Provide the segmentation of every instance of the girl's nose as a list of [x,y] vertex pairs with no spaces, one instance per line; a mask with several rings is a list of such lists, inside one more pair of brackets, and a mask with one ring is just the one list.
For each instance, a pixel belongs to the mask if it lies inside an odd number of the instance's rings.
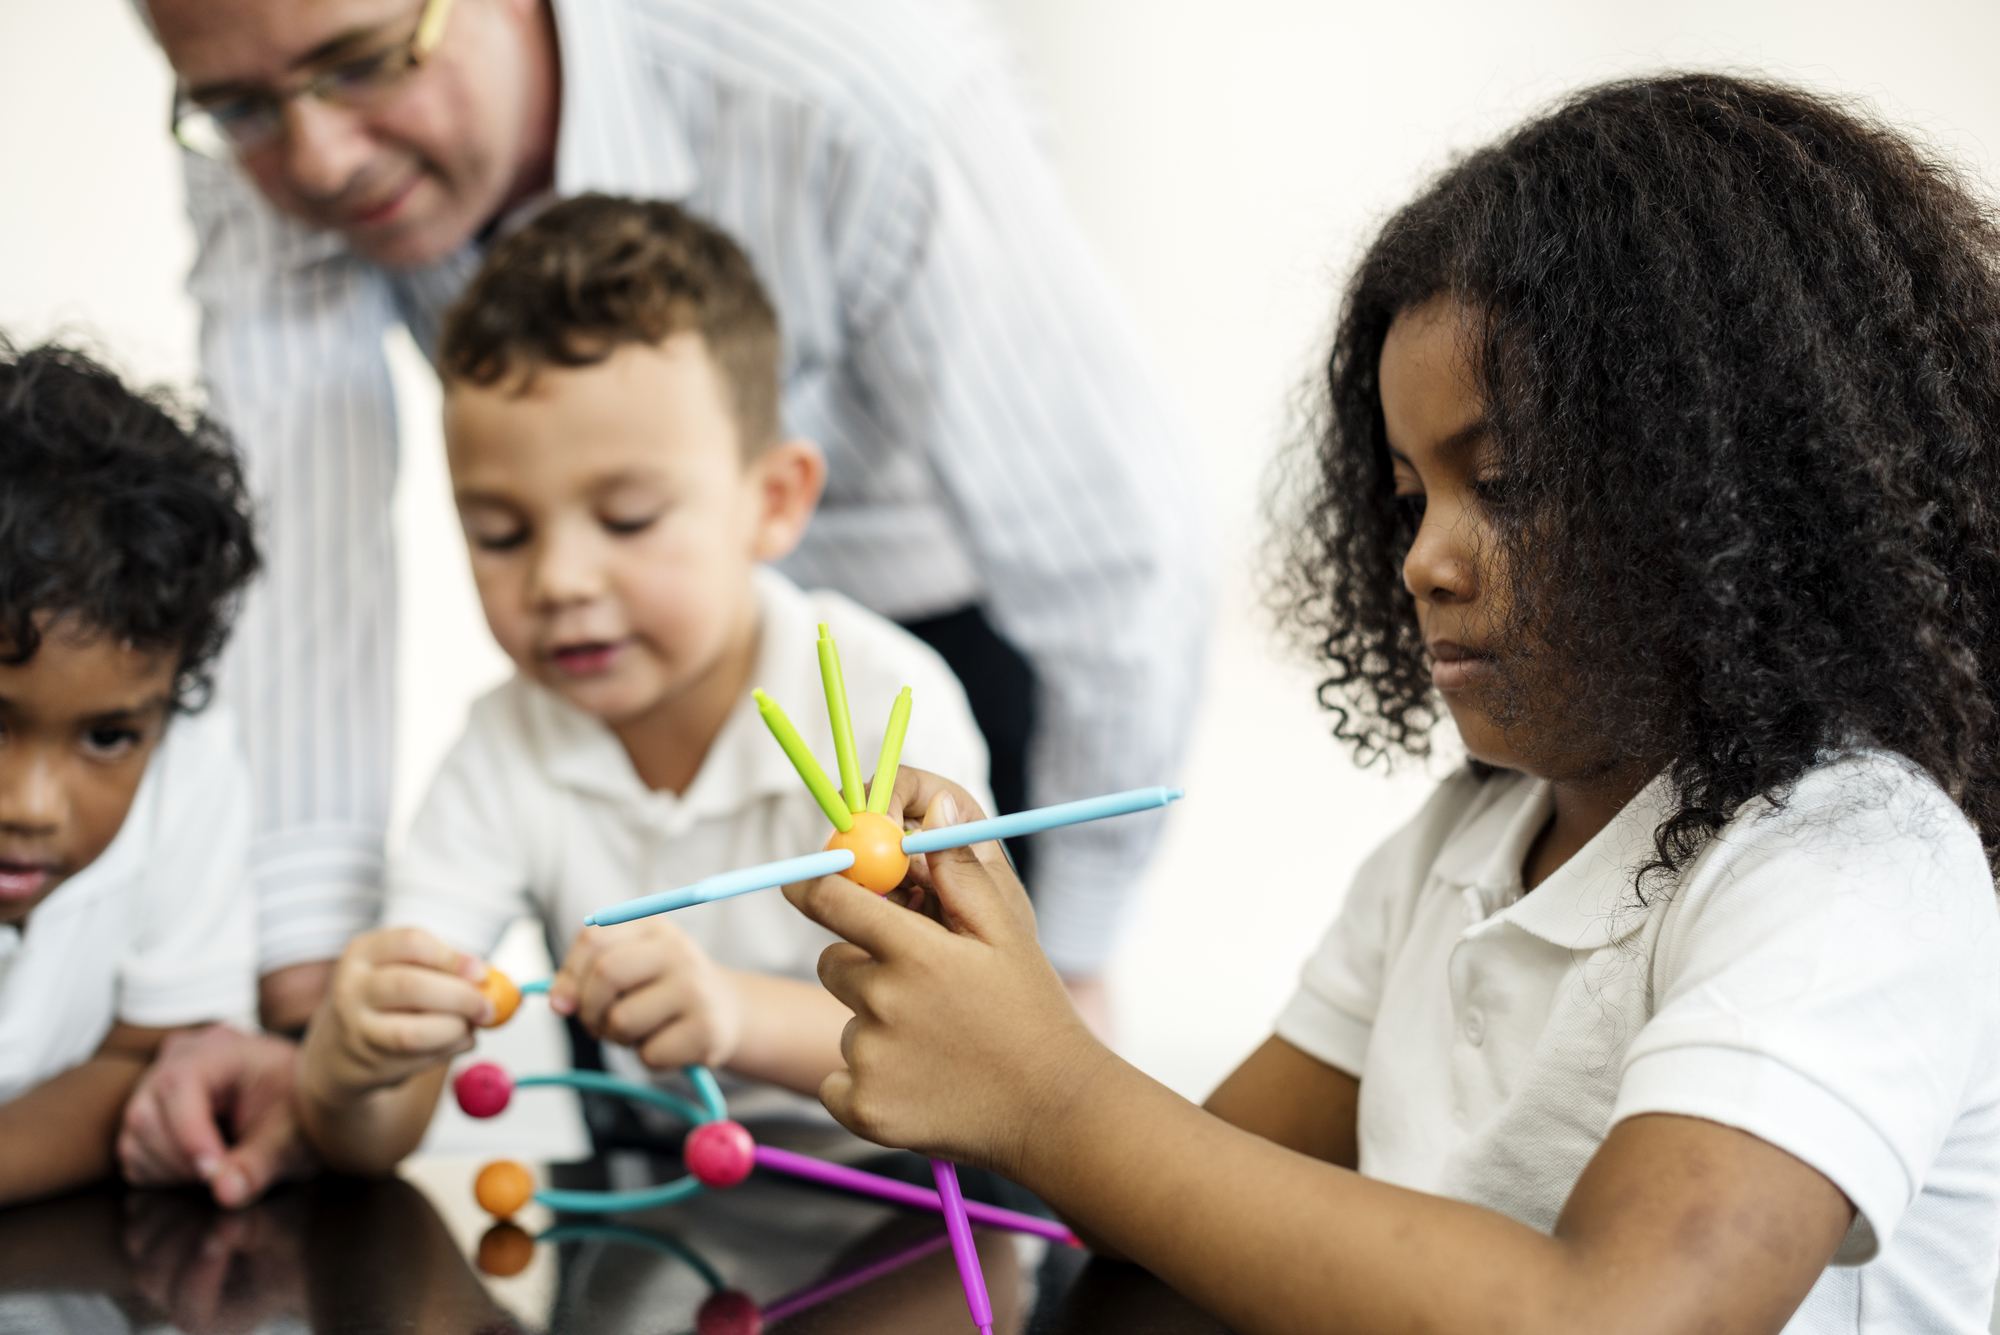
[[1449,512],[1434,503],[1428,507],[1403,564],[1403,577],[1407,590],[1420,601],[1436,604],[1464,603],[1477,593],[1477,563],[1472,526],[1462,512]]

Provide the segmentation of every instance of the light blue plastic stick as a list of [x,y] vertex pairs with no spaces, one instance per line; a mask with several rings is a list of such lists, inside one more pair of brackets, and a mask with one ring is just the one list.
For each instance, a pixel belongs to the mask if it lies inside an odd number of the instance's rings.
[[[1162,807],[1184,796],[1183,789],[1154,786],[906,835],[901,844],[906,853],[929,853],[995,839],[1013,838],[1050,829]],[[585,919],[588,925],[610,925],[728,897],[842,872],[853,866],[853,854],[838,849],[708,877],[685,888],[635,899],[601,909]]]
[[586,925],[607,926],[737,895],[836,874],[854,866],[854,853],[842,848],[715,875],[685,887],[608,906],[586,917]]
[[518,989],[522,995],[546,994],[549,990],[553,979],[539,979],[520,984]]
[[1018,837],[1064,826],[1108,818],[1164,806],[1184,796],[1183,789],[1152,786],[978,821],[911,833],[902,840],[902,850],[910,854],[935,852],[990,840]]

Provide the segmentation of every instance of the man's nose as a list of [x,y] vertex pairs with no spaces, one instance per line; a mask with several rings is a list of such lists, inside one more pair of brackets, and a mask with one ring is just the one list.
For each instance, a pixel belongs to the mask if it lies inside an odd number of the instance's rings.
[[42,747],[10,747],[7,754],[0,758],[0,829],[15,834],[50,834],[60,829],[67,820],[68,804],[58,759]]
[[285,176],[299,195],[318,202],[336,199],[345,191],[373,152],[373,142],[360,120],[348,111],[326,105],[312,96],[299,96],[285,104],[285,132],[282,143]]

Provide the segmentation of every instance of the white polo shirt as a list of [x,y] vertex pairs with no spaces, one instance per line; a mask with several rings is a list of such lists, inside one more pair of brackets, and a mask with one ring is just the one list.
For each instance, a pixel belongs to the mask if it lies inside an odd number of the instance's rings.
[[[386,922],[423,927],[460,950],[489,954],[510,922],[524,915],[541,919],[558,961],[590,911],[622,900],[683,886],[708,875],[817,851],[833,831],[744,691],[684,794],[649,790],[608,726],[519,675],[474,704],[465,731],[444,762],[413,823],[403,854],[392,864]],[[817,661],[817,622],[827,622],[838,643],[862,776],[872,773],[894,697],[907,684],[914,699],[902,760],[962,782],[986,803],[987,751],[959,683],[935,652],[901,628],[830,590],[805,593],[773,570],[759,570],[760,640],[751,682],[777,699],[837,785],[838,776]],[[795,911],[776,889],[679,910],[671,919],[724,967],[815,981],[818,954],[836,938]]]
[[24,930],[0,925],[0,1102],[7,1101],[90,1058],[116,1021],[150,1027],[171,1027],[221,1020],[250,1025],[255,1012],[256,903],[249,884],[250,791],[248,773],[230,711],[216,704],[200,714],[173,718],[151,758],[120,831],[97,860],[60,886],[30,914]]
[[1360,1079],[1360,1170],[1368,1176],[1489,1207],[1549,1232],[1580,1173],[1617,1120],[1643,1113],[1680,1113],[1741,1128],[1791,1153],[1829,1177],[1859,1212],[1838,1254],[1786,1328],[1787,1332],[1987,1331],[2000,1250],[2000,910],[1976,832],[1935,783],[1893,754],[1853,751],[1808,772],[1781,808],[1750,802],[1667,888],[1650,881],[1642,905],[1632,883],[1663,813],[1658,779],[1533,893],[1523,893],[1520,867],[1552,809],[1547,784],[1513,773],[1453,776],[1412,822],[1371,855],[1276,1027],[1290,1044]]

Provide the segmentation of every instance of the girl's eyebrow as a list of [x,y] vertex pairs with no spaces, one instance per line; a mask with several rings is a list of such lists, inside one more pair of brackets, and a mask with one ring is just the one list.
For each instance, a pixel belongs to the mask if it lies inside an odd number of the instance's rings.
[[[1436,447],[1439,454],[1461,451],[1475,444],[1490,434],[1490,420],[1483,415],[1444,438]],[[1385,447],[1393,460],[1409,465],[1415,466],[1409,456],[1392,445],[1385,442]]]

